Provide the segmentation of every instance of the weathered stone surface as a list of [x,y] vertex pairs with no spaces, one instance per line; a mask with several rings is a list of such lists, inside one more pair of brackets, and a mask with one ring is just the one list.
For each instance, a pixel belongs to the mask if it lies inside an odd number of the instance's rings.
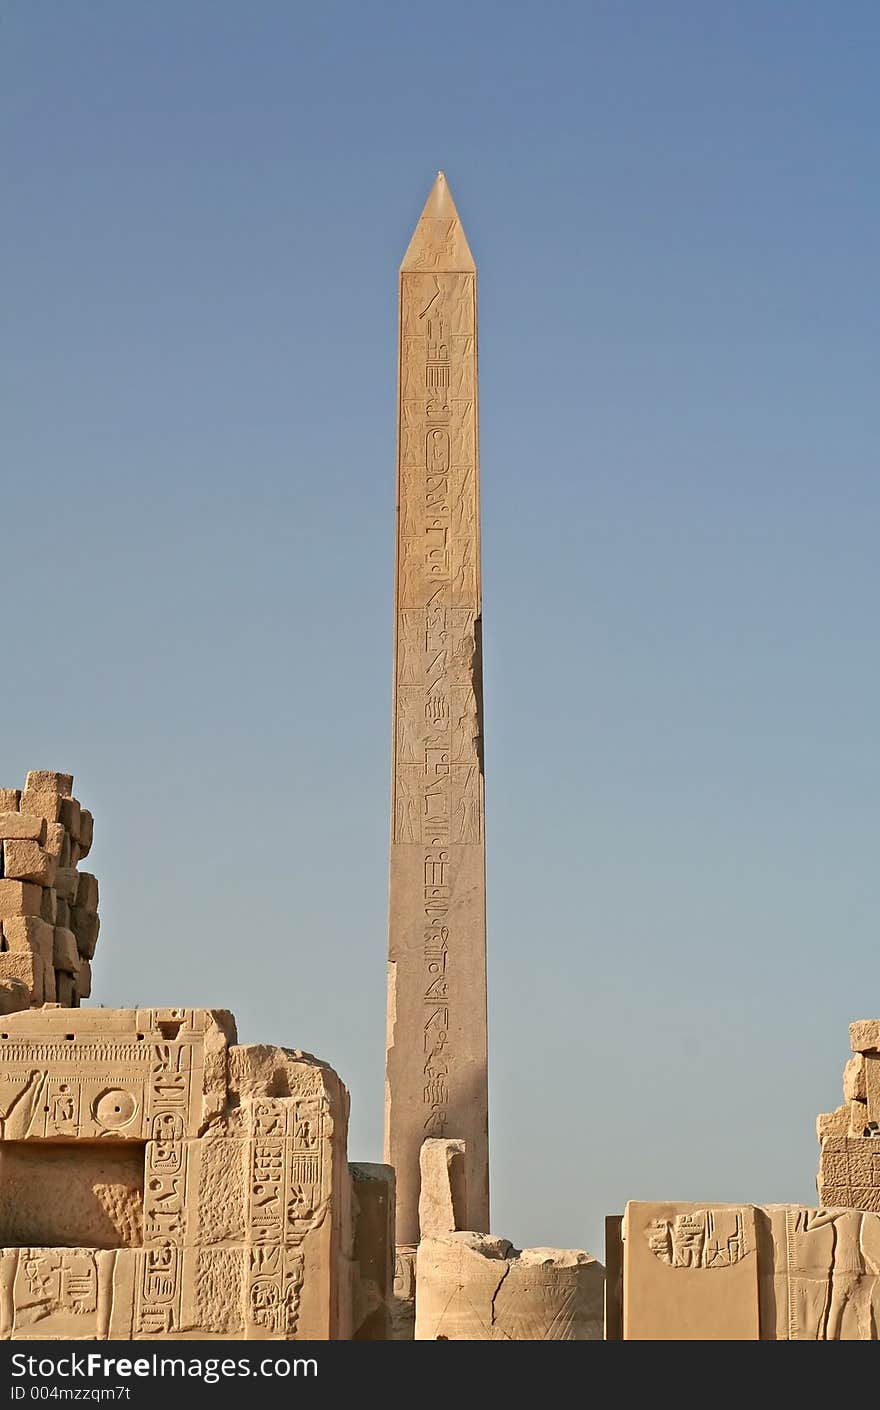
[[0,788],[0,813],[18,812],[20,800],[20,791],[15,789]]
[[74,842],[78,842],[79,837],[81,810],[79,802],[74,797],[64,797],[61,802],[60,821]]
[[854,1021],[850,1026],[850,1045],[854,1052],[880,1052],[880,1020],[876,1019]]
[[41,1005],[44,1001],[44,962],[41,954],[25,951],[10,951],[0,954],[0,984],[16,980],[28,987],[31,992],[33,1002]]
[[21,795],[20,807],[22,812],[42,817],[49,822],[56,822],[60,820],[62,801],[62,796],[49,791],[26,788]]
[[[73,775],[52,771],[45,771],[37,770],[28,772],[26,776],[25,787],[22,798],[26,792],[45,793],[55,797],[61,798],[72,795]],[[23,806],[21,811],[27,811]]]
[[861,1053],[856,1053],[847,1063],[844,1069],[843,1082],[843,1089],[845,1101],[867,1101],[865,1070],[865,1059]]
[[[17,811],[5,811],[0,814],[0,839],[27,839],[39,842],[43,840],[47,826],[44,818],[21,813]],[[0,790],[3,793],[8,793],[12,790]]]
[[820,1142],[830,1136],[844,1136],[848,1134],[850,1122],[850,1103],[846,1103],[829,1113],[823,1113],[817,1116],[817,1137]]
[[97,913],[99,901],[98,878],[88,872],[79,872],[76,896],[76,905],[83,910]]
[[37,916],[5,917],[0,923],[5,948],[11,951],[24,951],[40,953],[51,959],[54,940],[54,928]]
[[880,1214],[845,1208],[810,1209],[798,1206],[749,1206],[639,1203],[628,1204],[624,1220],[624,1323],[626,1340],[872,1340],[878,1338],[874,1313],[880,1291]]
[[63,849],[67,835],[63,825],[59,822],[46,822],[45,827],[45,837],[43,843],[45,849],[59,864],[63,865],[62,858]]
[[[345,1154],[347,1095],[332,1069],[295,1051],[237,1048],[230,1061],[226,1044],[235,1027],[227,1014],[181,1008],[143,1010],[47,1009],[5,1015],[0,1057],[0,1338],[182,1340],[205,1337],[310,1340],[347,1338],[351,1332],[350,1182]],[[37,1259],[43,1276],[37,1285],[27,1272]],[[228,1072],[243,1078],[236,1092],[226,1085]],[[0,959],[31,959],[25,952]]]
[[393,1284],[390,1313],[389,1339],[396,1341],[410,1341],[414,1339],[416,1284],[416,1246],[396,1244]]
[[464,1141],[433,1138],[423,1142],[420,1155],[420,1173],[419,1220],[422,1237],[442,1237],[451,1232],[462,1230],[467,1216],[466,1153]]
[[31,883],[2,878],[0,882],[0,918],[40,914],[42,897],[40,887]]
[[100,923],[97,915],[84,910],[78,906],[70,907],[70,917],[69,924],[76,937],[79,951],[84,958],[91,959],[94,954],[98,937]]
[[29,1008],[31,1000],[31,991],[29,987],[17,979],[0,982],[0,1014],[6,1015]]
[[55,969],[64,971],[71,974],[75,974],[79,966],[79,957],[75,937],[72,931],[63,927],[59,926],[54,929],[54,946],[53,957]]
[[56,862],[36,841],[21,839],[8,839],[3,842],[3,864],[5,877],[33,882],[41,886],[51,886],[55,880]]
[[395,1256],[394,1219],[394,1171],[382,1164],[352,1163],[349,1167],[353,1188],[355,1282],[352,1324],[352,1340],[389,1340]]
[[81,808],[79,844],[80,850],[80,858],[84,859],[88,854],[91,848],[93,839],[93,816],[89,810]]
[[73,903],[77,900],[79,874],[74,867],[58,866],[54,886],[58,900]]
[[58,918],[58,905],[57,898],[54,888],[43,888],[41,895],[39,913],[42,919],[49,924],[54,926]]
[[433,187],[401,267],[397,550],[385,1141],[385,1160],[395,1168],[397,1184],[397,1240],[411,1246],[418,1241],[419,1151],[425,1137],[463,1138],[467,1148],[468,1228],[489,1227],[481,627],[477,418],[475,266],[443,174]]
[[418,1247],[415,1340],[601,1340],[603,1336],[604,1272],[602,1265],[584,1251],[535,1248],[517,1252],[505,1239],[462,1231],[442,1238],[424,1238]]

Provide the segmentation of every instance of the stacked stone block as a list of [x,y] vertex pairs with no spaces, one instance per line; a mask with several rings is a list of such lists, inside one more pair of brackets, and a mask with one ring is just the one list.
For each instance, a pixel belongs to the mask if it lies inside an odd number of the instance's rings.
[[74,1008],[91,993],[91,962],[99,935],[97,877],[79,870],[79,864],[90,852],[93,834],[93,816],[72,796],[73,776],[50,771],[33,771],[27,774],[24,790],[0,789],[0,1012],[7,1013],[51,1003]]
[[845,1066],[843,1080],[844,1103],[833,1112],[820,1115],[817,1120],[817,1132],[821,1149],[817,1185],[821,1202],[825,1205],[880,1212],[880,1020],[860,1020],[850,1025],[850,1041],[854,1055]]

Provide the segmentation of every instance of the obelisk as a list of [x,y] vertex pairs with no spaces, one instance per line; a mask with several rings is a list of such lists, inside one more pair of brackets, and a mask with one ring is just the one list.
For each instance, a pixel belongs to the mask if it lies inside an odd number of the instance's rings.
[[483,739],[477,385],[476,268],[443,172],[434,183],[400,269],[397,510],[385,1158],[397,1171],[397,1245],[418,1242],[419,1152],[428,1137],[461,1138],[467,1146],[467,1228],[488,1232],[488,1132]]

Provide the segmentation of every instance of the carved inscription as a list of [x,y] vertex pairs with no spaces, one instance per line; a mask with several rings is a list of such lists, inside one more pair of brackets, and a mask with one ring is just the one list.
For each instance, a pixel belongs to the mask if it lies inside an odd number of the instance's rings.
[[745,1215],[743,1210],[709,1210],[681,1212],[671,1220],[654,1220],[646,1230],[649,1247],[659,1259],[675,1268],[703,1268],[707,1269],[729,1267],[741,1260],[749,1251],[745,1235]]
[[308,1234],[319,1226],[325,1216],[329,1203],[328,1108],[324,1094],[314,1089],[288,1098],[254,1100],[252,1105],[248,1213],[249,1243],[246,1299],[248,1336],[293,1338],[297,1328],[305,1263],[303,1244]]

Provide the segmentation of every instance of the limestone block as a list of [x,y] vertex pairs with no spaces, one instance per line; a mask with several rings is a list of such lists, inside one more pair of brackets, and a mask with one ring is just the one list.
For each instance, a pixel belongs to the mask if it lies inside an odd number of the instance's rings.
[[78,874],[75,868],[67,866],[59,866],[56,873],[54,887],[58,900],[73,903],[77,900]]
[[61,813],[62,796],[45,790],[31,789],[27,788],[21,793],[20,807],[22,812],[43,817],[48,822],[59,822]]
[[46,851],[60,864],[63,846],[67,836],[66,831],[60,822],[49,822],[45,822],[45,836],[43,843]]
[[44,818],[21,813],[17,811],[5,811],[0,814],[0,839],[28,839],[40,843],[44,838],[47,825]]
[[624,1339],[658,1340],[877,1340],[875,1314],[880,1286],[880,1214],[859,1209],[630,1203],[624,1217]]
[[68,850],[68,864],[76,869],[81,856],[81,850],[79,844],[70,840]]
[[27,772],[24,791],[43,792],[61,798],[71,796],[74,776],[68,774],[51,771],[37,771]]
[[8,878],[34,882],[42,886],[52,886],[55,877],[56,865],[54,860],[36,841],[21,839],[8,839],[3,842],[3,855],[4,875]]
[[420,1154],[420,1174],[419,1219],[421,1237],[440,1237],[463,1228],[467,1215],[466,1149],[464,1140],[429,1138],[422,1143]]
[[5,917],[2,922],[2,933],[5,949],[14,952],[27,952],[41,954],[47,961],[52,961],[54,950],[54,929],[39,917],[33,916]]
[[56,998],[59,1005],[64,1008],[70,1008],[78,1006],[78,998],[74,975],[63,970],[55,968]]
[[57,897],[54,888],[43,888],[41,893],[39,913],[42,919],[54,926],[57,920]]
[[461,1231],[442,1238],[424,1238],[418,1246],[415,1339],[536,1341],[545,1340],[602,1340],[604,1311],[604,1267],[584,1251],[541,1248],[519,1251],[498,1237]]
[[849,1133],[850,1119],[850,1105],[849,1101],[829,1113],[818,1114],[816,1123],[817,1137],[820,1143],[832,1136],[845,1136]]
[[97,877],[87,872],[80,872],[76,898],[76,905],[86,911],[97,913],[99,900],[98,883]]
[[77,972],[80,961],[75,936],[71,930],[59,926],[54,929],[54,966],[56,971],[61,970],[73,975]]
[[44,966],[42,956],[37,953],[22,951],[0,953],[0,982],[19,980],[30,991],[31,1003],[42,1004],[44,1000]]
[[81,858],[86,858],[91,848],[93,840],[93,815],[88,809],[81,808],[79,842]]
[[71,858],[72,854],[71,843],[69,835],[65,829],[61,844],[61,848],[58,862],[60,867],[69,868],[73,866]]
[[98,916],[77,906],[72,906],[70,910],[70,927],[75,934],[80,955],[90,960],[94,955],[100,924]]
[[0,982],[0,1014],[6,1015],[29,1009],[31,1001],[31,992],[29,986],[17,979]]
[[867,1102],[853,1100],[849,1104],[849,1119],[848,1130],[842,1134],[858,1137],[864,1136],[869,1119]]
[[14,812],[19,810],[20,796],[20,791],[15,789],[0,788],[0,813]]
[[845,1101],[867,1101],[867,1094],[865,1076],[865,1061],[862,1053],[858,1053],[849,1059],[844,1069],[843,1082],[843,1090]]
[[377,1164],[356,1163],[348,1165],[353,1184],[354,1254],[356,1269],[352,1340],[389,1340],[395,1254],[394,1241],[394,1172],[391,1167]]
[[[58,1007],[4,1015],[0,1060],[0,1338],[103,1338],[151,1341],[216,1337],[304,1340],[348,1339],[351,1332],[351,1184],[345,1154],[348,1095],[331,1068],[295,1050],[239,1049],[231,1064],[225,1049],[236,1028],[226,1012],[184,1009],[113,1010],[76,1008],[83,970],[76,975],[58,971]],[[0,981],[0,1008],[30,999],[22,984]],[[48,1281],[37,1285],[27,1272],[37,1260]],[[227,1087],[230,1070],[237,1074],[239,1091]]]
[[880,1020],[876,1019],[854,1021],[850,1026],[850,1045],[854,1052],[880,1052]]
[[647,1340],[760,1339],[758,1296],[758,1263],[755,1212],[753,1206],[677,1204],[629,1202],[624,1213],[624,1340]]
[[60,899],[56,901],[56,924],[66,928],[70,928],[70,908],[67,902]]
[[3,878],[0,881],[0,918],[40,914],[42,898],[42,892],[40,887],[32,883]]
[[92,974],[91,965],[88,960],[81,959],[78,966],[76,974],[76,986],[78,995],[80,999],[87,998],[91,996],[92,980]]
[[79,837],[81,811],[79,802],[72,797],[65,797],[61,799],[60,821],[70,835],[72,841],[78,841]]
[[391,1300],[389,1324],[389,1339],[395,1341],[410,1341],[414,1339],[416,1287],[416,1265],[417,1245],[396,1245],[393,1284],[393,1292]]

